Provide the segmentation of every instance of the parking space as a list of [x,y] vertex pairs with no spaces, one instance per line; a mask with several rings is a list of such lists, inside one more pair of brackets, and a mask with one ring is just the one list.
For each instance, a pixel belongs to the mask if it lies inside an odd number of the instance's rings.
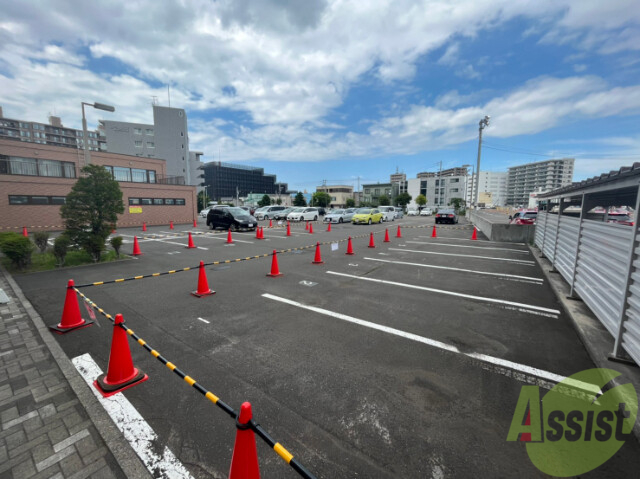
[[[188,294],[198,286],[196,269],[156,277],[82,288],[82,292],[110,314],[122,313],[129,327],[176,365],[235,408],[248,399],[252,404],[256,420],[318,477],[438,477],[501,476],[540,477],[540,472],[529,462],[524,445],[505,441],[521,385],[534,384],[549,387],[562,377],[594,367],[526,246],[470,240],[472,228],[464,224],[437,227],[437,238],[431,238],[433,217],[409,217],[382,225],[358,226],[313,224],[314,234],[306,233],[304,224],[294,224],[289,238],[284,227],[265,228],[265,240],[256,240],[254,231],[233,233],[234,245],[226,245],[227,233],[207,231],[201,218],[198,227],[177,226],[174,231],[154,226],[138,238],[144,255],[133,260],[18,277],[21,286],[47,323],[58,322],[67,278],[82,284],[137,276],[211,263],[205,270],[215,295],[197,299]],[[124,392],[157,433],[162,446],[167,445],[195,477],[221,477],[227,475],[236,425],[132,342],[133,362],[150,375],[150,380]],[[87,353],[105,370],[109,359],[110,323],[99,316],[96,326],[57,338],[70,358]],[[599,477],[629,476],[640,467],[637,444],[627,443],[615,457],[595,472]],[[257,441],[262,477],[298,477],[270,448]],[[277,256],[282,277],[269,278],[273,250],[288,251]],[[312,264],[315,243],[320,241],[323,264]],[[186,249],[188,231],[194,232],[195,249]],[[346,255],[347,237],[351,235],[355,255]],[[141,231],[123,230],[117,232],[128,239]],[[375,248],[369,248],[370,232],[374,232]],[[402,238],[395,237],[398,225],[402,226]],[[383,242],[386,227],[392,241]]]

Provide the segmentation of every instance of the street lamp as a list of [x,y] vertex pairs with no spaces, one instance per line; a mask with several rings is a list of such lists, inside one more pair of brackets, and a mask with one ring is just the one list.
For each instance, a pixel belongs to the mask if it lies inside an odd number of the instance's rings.
[[477,164],[476,173],[478,176],[476,183],[475,202],[475,206],[477,210],[478,205],[479,185],[479,181],[480,165],[481,155],[482,135],[483,129],[489,125],[490,117],[488,115],[479,121],[479,139],[477,160]]
[[87,105],[97,109],[111,112],[115,112],[115,107],[109,105],[98,103],[97,102],[92,104],[91,103],[81,102],[82,112],[83,139],[84,159],[85,166],[90,164],[90,154],[88,148],[88,140],[87,125],[84,106]]

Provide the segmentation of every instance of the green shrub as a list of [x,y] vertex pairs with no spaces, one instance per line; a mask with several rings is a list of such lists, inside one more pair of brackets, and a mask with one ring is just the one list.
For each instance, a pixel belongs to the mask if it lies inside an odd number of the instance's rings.
[[111,245],[115,251],[116,255],[119,259],[119,252],[123,242],[123,238],[119,236],[115,237],[112,237],[110,240]]
[[48,244],[49,236],[50,236],[48,232],[40,231],[34,233],[33,237],[36,245],[39,249],[42,254],[46,251]]
[[64,266],[65,261],[69,248],[71,242],[68,236],[64,234],[58,236],[54,241],[53,253],[58,262],[58,266]]
[[29,238],[16,233],[3,234],[1,241],[0,242],[0,249],[4,255],[8,257],[14,266],[21,269],[27,267],[31,262],[31,256],[34,248],[33,244]]

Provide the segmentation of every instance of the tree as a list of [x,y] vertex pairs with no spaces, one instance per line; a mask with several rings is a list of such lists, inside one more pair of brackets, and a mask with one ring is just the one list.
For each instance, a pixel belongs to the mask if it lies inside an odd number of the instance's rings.
[[271,204],[271,198],[266,194],[264,194],[261,200],[258,201],[258,206],[261,207],[270,206]]
[[389,206],[390,204],[390,198],[386,195],[382,195],[378,197],[378,202],[379,206]]
[[324,192],[315,192],[312,196],[312,203],[314,206],[321,207],[328,207],[331,202],[331,197],[328,193]]
[[347,198],[345,202],[345,207],[347,208],[351,208],[355,207],[355,199],[351,198]]
[[206,208],[207,204],[209,201],[209,199],[205,192],[206,191],[202,191],[198,193],[197,198],[198,207],[198,211],[200,211],[205,208]]
[[281,205],[282,203],[282,202],[281,198],[277,198],[276,203],[277,205]]
[[302,192],[298,192],[294,199],[293,204],[293,205],[298,207],[302,207],[306,206],[306,201]]
[[465,204],[464,203],[464,200],[461,198],[451,198],[449,202],[449,205],[452,205],[456,211],[460,209],[461,205]]
[[403,208],[412,200],[412,196],[406,192],[404,192],[400,194],[395,198],[395,203],[399,206],[403,207]]
[[105,242],[117,220],[117,216],[125,211],[119,184],[103,166],[91,164],[84,167],[82,171],[86,176],[79,178],[66,198],[65,204],[61,206],[60,213],[65,225],[66,232],[70,239],[88,252],[96,263],[100,260],[101,253],[105,250]]
[[425,196],[421,194],[417,196],[415,202],[420,206],[418,207],[422,207],[427,204],[427,200]]

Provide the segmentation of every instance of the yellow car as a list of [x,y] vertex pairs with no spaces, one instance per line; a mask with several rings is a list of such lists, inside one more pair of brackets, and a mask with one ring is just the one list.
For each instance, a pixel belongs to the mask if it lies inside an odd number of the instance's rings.
[[384,215],[378,209],[370,208],[359,208],[355,213],[352,218],[352,224],[363,224],[382,223],[383,217]]

